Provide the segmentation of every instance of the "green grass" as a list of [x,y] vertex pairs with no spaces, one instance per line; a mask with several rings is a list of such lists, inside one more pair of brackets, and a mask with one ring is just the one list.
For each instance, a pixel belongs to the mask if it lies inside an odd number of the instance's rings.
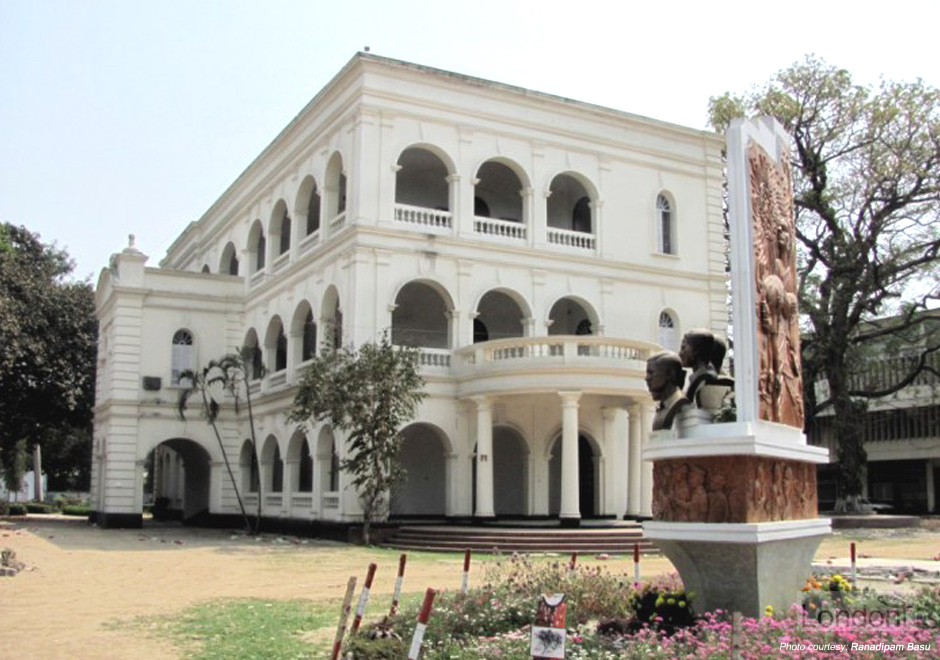
[[155,634],[168,635],[176,640],[183,649],[182,657],[194,660],[297,660],[323,657],[323,650],[304,640],[303,636],[335,628],[339,605],[296,600],[279,601],[275,600],[240,599],[212,601],[192,606],[176,616],[138,619],[131,626],[144,628]]
[[[117,627],[129,627],[146,630],[150,634],[171,637],[181,648],[181,657],[191,660],[300,660],[326,658],[332,643],[339,614],[340,604],[339,600],[316,602],[300,600],[226,599],[205,602],[188,608],[177,615],[166,617],[143,617],[129,622],[116,622]],[[380,619],[387,611],[388,603],[383,602],[378,605],[371,603],[365,620]],[[402,595],[402,607],[413,606],[423,598],[423,593],[407,593]],[[358,591],[353,608],[358,600]]]

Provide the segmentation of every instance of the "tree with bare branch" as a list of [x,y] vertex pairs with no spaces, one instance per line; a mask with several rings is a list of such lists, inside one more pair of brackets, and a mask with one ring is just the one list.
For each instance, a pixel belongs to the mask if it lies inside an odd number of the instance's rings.
[[[827,410],[832,412],[840,476],[841,499],[847,511],[858,509],[866,460],[862,432],[868,401],[900,391],[928,371],[938,376],[940,276],[940,91],[918,81],[911,83],[884,81],[876,88],[855,84],[850,73],[810,56],[775,75],[767,84],[738,97],[729,93],[710,99],[709,120],[714,129],[723,131],[734,117],[763,114],[776,117],[792,137],[791,153],[800,258],[800,309],[804,323],[803,367],[808,420]],[[860,386],[858,376],[871,366],[872,358],[894,348],[909,355],[906,368],[891,379]],[[826,395],[817,398],[813,383],[827,379]]]

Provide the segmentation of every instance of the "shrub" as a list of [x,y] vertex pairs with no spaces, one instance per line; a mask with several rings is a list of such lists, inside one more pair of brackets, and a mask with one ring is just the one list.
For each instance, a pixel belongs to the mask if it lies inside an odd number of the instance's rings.
[[692,601],[694,593],[687,593],[677,575],[673,574],[667,578],[647,583],[632,597],[630,604],[634,614],[629,627],[633,633],[646,626],[671,634],[681,628],[685,628],[694,624],[696,619],[692,611]]
[[87,506],[81,505],[75,506],[64,506],[62,509],[62,514],[70,516],[88,516],[91,512],[91,508]]
[[370,639],[362,635],[357,635],[348,640],[344,648],[344,654],[352,653],[352,656],[358,660],[398,660],[404,657],[408,649],[402,640],[394,638],[388,638]]
[[37,502],[31,502],[26,504],[27,512],[31,514],[44,514],[53,513],[58,510],[54,505]]
[[25,504],[18,503],[2,502],[0,505],[0,515],[17,516],[21,516],[26,515],[27,511]]

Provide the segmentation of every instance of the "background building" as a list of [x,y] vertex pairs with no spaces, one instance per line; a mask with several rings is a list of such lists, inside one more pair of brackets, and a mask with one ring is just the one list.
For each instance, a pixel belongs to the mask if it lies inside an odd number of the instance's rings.
[[728,321],[722,212],[722,139],[716,135],[506,85],[360,53],[315,97],[198,221],[185,228],[157,269],[132,245],[115,256],[96,287],[100,334],[92,491],[102,524],[137,524],[141,516],[146,467],[152,465],[153,490],[184,518],[238,511],[212,429],[194,414],[184,422],[175,412],[181,372],[243,346],[258,346],[263,366],[251,384],[260,444],[260,467],[253,472],[246,420],[226,408],[221,423],[224,443],[253,509],[259,482],[265,517],[352,523],[362,516],[358,501],[337,465],[345,450],[343,437],[326,425],[297,427],[285,421],[300,373],[324,342],[360,344],[390,328],[393,342],[421,346],[421,366],[429,394],[414,422],[404,429],[403,463],[409,478],[392,500],[392,513],[403,516],[616,517],[650,515],[651,470],[638,459],[653,408],[644,381],[646,356],[663,346],[676,349],[683,330],[702,326],[724,335]]
[[[890,395],[870,400],[863,422],[864,444],[868,462],[863,484],[865,497],[872,503],[886,505],[891,512],[916,513],[936,513],[940,502],[940,376],[940,351],[927,354],[927,364],[932,370],[922,371],[909,385]],[[873,392],[894,387],[911,373],[928,346],[936,346],[940,333],[940,322],[929,319],[900,334],[899,338],[890,338],[869,353],[850,377],[850,389]],[[807,438],[815,444],[824,444],[830,448],[831,461],[836,461],[836,440],[831,412],[825,411],[807,422]],[[836,465],[820,466],[820,509],[832,508],[838,495]],[[816,399],[821,401],[828,397],[828,381],[822,380],[816,383]],[[878,324],[891,324],[891,318],[874,322]]]

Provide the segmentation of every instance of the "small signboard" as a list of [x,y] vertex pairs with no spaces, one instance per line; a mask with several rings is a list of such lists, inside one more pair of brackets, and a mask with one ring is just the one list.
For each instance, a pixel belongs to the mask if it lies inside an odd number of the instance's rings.
[[536,620],[532,627],[531,640],[531,654],[534,660],[541,660],[565,658],[566,626],[566,611],[567,607],[564,594],[542,595],[537,609]]

